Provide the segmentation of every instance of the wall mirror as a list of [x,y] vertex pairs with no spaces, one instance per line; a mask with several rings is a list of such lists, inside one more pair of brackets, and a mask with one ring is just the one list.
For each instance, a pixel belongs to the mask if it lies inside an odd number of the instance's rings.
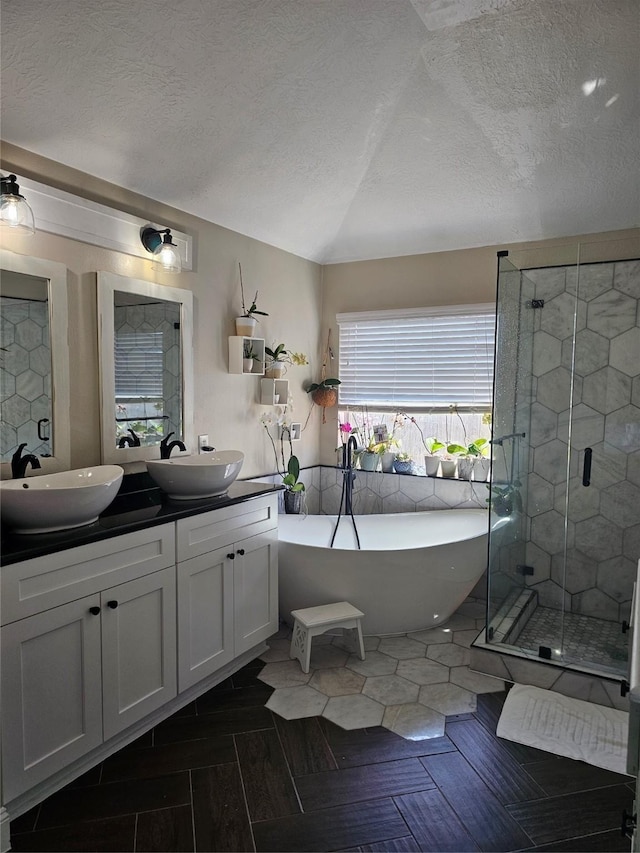
[[[180,440],[185,444],[187,454],[194,453],[193,420],[193,356],[192,351],[193,301],[191,291],[123,277],[110,273],[98,272],[98,309],[101,397],[102,463],[122,463],[159,458],[162,438],[173,433],[169,441]],[[171,455],[183,452],[176,448]]]
[[64,265],[44,259],[21,255],[0,249],[0,317],[1,321],[0,360],[0,461],[8,464],[20,444],[26,443],[25,452],[37,454],[41,463],[41,472],[68,470],[70,466],[69,369],[67,295],[67,270]]

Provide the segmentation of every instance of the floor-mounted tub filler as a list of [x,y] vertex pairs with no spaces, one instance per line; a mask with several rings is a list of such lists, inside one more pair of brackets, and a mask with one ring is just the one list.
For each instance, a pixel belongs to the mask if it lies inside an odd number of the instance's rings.
[[367,634],[400,634],[433,627],[446,621],[469,594],[486,569],[487,557],[488,513],[482,508],[357,516],[357,532],[349,519],[343,518],[331,548],[330,543],[336,527],[336,516],[279,515],[279,581],[281,618],[289,621],[292,610],[346,600],[364,612],[363,631]]

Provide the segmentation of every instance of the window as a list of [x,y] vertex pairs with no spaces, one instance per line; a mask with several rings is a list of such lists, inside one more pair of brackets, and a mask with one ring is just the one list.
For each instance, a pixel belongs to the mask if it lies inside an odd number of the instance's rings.
[[115,390],[117,399],[129,399],[153,397],[163,399],[163,374],[164,364],[162,331],[139,331],[115,330]]
[[338,314],[340,352],[339,357],[339,419],[357,428],[360,443],[366,445],[375,433],[375,426],[384,425],[389,436],[393,437],[395,449],[408,452],[418,464],[425,452],[423,438],[434,436],[446,445],[454,443],[466,446],[478,437],[489,438],[493,377],[493,357],[495,326],[495,305],[491,303],[426,309]]
[[116,441],[133,430],[143,445],[154,444],[164,434],[167,417],[164,413],[165,405],[165,385],[166,379],[163,331],[144,331],[128,329],[115,329],[115,355]]
[[495,307],[492,303],[410,310],[371,312],[338,315],[340,352],[339,356],[340,406],[391,407],[406,410],[415,409],[444,410],[452,406],[460,410],[486,411],[490,409],[492,396]]

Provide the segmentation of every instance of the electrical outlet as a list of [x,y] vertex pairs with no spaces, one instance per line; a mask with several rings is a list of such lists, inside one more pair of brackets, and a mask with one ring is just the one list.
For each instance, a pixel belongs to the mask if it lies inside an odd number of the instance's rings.
[[209,438],[208,434],[198,435],[198,443],[199,453],[202,453],[204,448],[209,446]]

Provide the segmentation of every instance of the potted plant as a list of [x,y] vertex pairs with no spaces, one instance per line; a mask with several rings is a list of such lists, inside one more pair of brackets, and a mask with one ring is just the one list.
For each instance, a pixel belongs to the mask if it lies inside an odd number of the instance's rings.
[[326,378],[326,370],[327,362],[334,357],[330,344],[331,329],[329,329],[326,346],[324,354],[321,375],[321,379],[319,383],[312,383],[307,389],[314,403],[323,408],[322,423],[326,423],[325,409],[336,405],[338,401],[337,386],[341,384],[339,378]]
[[406,452],[402,452],[397,454],[394,460],[394,469],[397,474],[409,474],[414,472],[414,463],[410,455]]
[[396,456],[396,451],[391,448],[398,447],[398,442],[393,438],[391,437],[382,442],[383,446],[381,453],[381,469],[383,473],[394,473],[394,463]]
[[426,452],[425,459],[425,473],[429,476],[437,476],[438,469],[441,459],[439,455],[441,451],[445,449],[445,445],[435,437],[425,437],[425,436],[415,417],[403,412],[398,414],[406,420],[409,420],[417,429],[420,435],[421,441]]
[[435,437],[430,437],[426,438],[422,437],[424,447],[427,452],[424,458],[425,462],[425,472],[427,476],[436,477],[441,460],[439,454],[446,446]]
[[243,373],[252,373],[255,362],[260,363],[260,357],[254,350],[252,340],[244,340],[243,345]]
[[240,280],[242,307],[242,315],[235,320],[236,328],[236,334],[239,336],[253,337],[255,334],[255,329],[257,321],[256,315],[265,316],[269,316],[266,312],[258,310],[257,306],[258,292],[257,290],[253,300],[248,309],[246,306],[243,287],[241,264],[239,263]]
[[475,438],[469,446],[468,449],[473,458],[473,478],[477,481],[486,481],[489,475],[491,466],[491,461],[489,457],[490,443],[487,438]]
[[470,480],[473,467],[473,462],[468,452],[467,447],[456,443],[452,443],[447,446],[447,454],[452,457],[457,464],[457,474],[460,479]]
[[440,461],[442,477],[451,478],[456,476],[458,461],[455,455],[449,449],[452,445],[448,445],[446,449],[446,453],[442,456]]
[[303,494],[305,490],[305,484],[298,480],[300,471],[299,461],[297,457],[293,455],[289,458],[287,469],[287,473],[283,478],[283,485],[285,486],[284,499],[285,512],[288,514],[299,514],[302,507]]
[[335,378],[324,378],[318,383],[312,383],[307,390],[315,404],[325,408],[337,405],[337,386],[341,384],[339,379]]
[[383,473],[393,473],[394,469],[393,464],[396,452],[394,448],[399,448],[399,441],[395,439],[395,432],[397,427],[401,425],[397,415],[396,415],[393,422],[391,435],[389,433],[387,424],[383,423],[372,426],[371,452],[376,453],[380,458],[380,466]]
[[386,449],[386,442],[377,442],[370,440],[366,446],[361,451],[359,455],[359,462],[361,470],[370,471],[375,471]]
[[[305,486],[299,479],[300,469],[299,461],[292,451],[291,428],[281,419],[276,419],[272,413],[264,413],[259,420],[262,425],[272,446],[277,471],[282,477],[282,483],[285,488],[283,497],[285,512],[289,514],[297,514],[301,511]],[[276,445],[270,429],[274,425],[280,427],[280,444],[281,466]],[[285,465],[285,439],[289,444],[289,460]],[[286,469],[286,474],[279,473]]]
[[[467,447],[457,444],[450,444],[447,448],[447,452],[454,456],[458,456],[458,475],[460,479],[471,480],[473,474],[475,477],[476,466],[477,461],[481,461],[489,466],[490,464],[489,460],[481,458],[488,452],[489,444],[487,438],[476,438]],[[474,479],[486,480],[489,469],[482,466],[485,476],[479,476]]]
[[265,354],[268,359],[265,365],[265,374],[267,378],[279,379],[286,371],[286,364],[297,365],[299,366],[308,364],[306,356],[302,353],[286,351],[284,343],[279,343],[275,348],[265,347]]

